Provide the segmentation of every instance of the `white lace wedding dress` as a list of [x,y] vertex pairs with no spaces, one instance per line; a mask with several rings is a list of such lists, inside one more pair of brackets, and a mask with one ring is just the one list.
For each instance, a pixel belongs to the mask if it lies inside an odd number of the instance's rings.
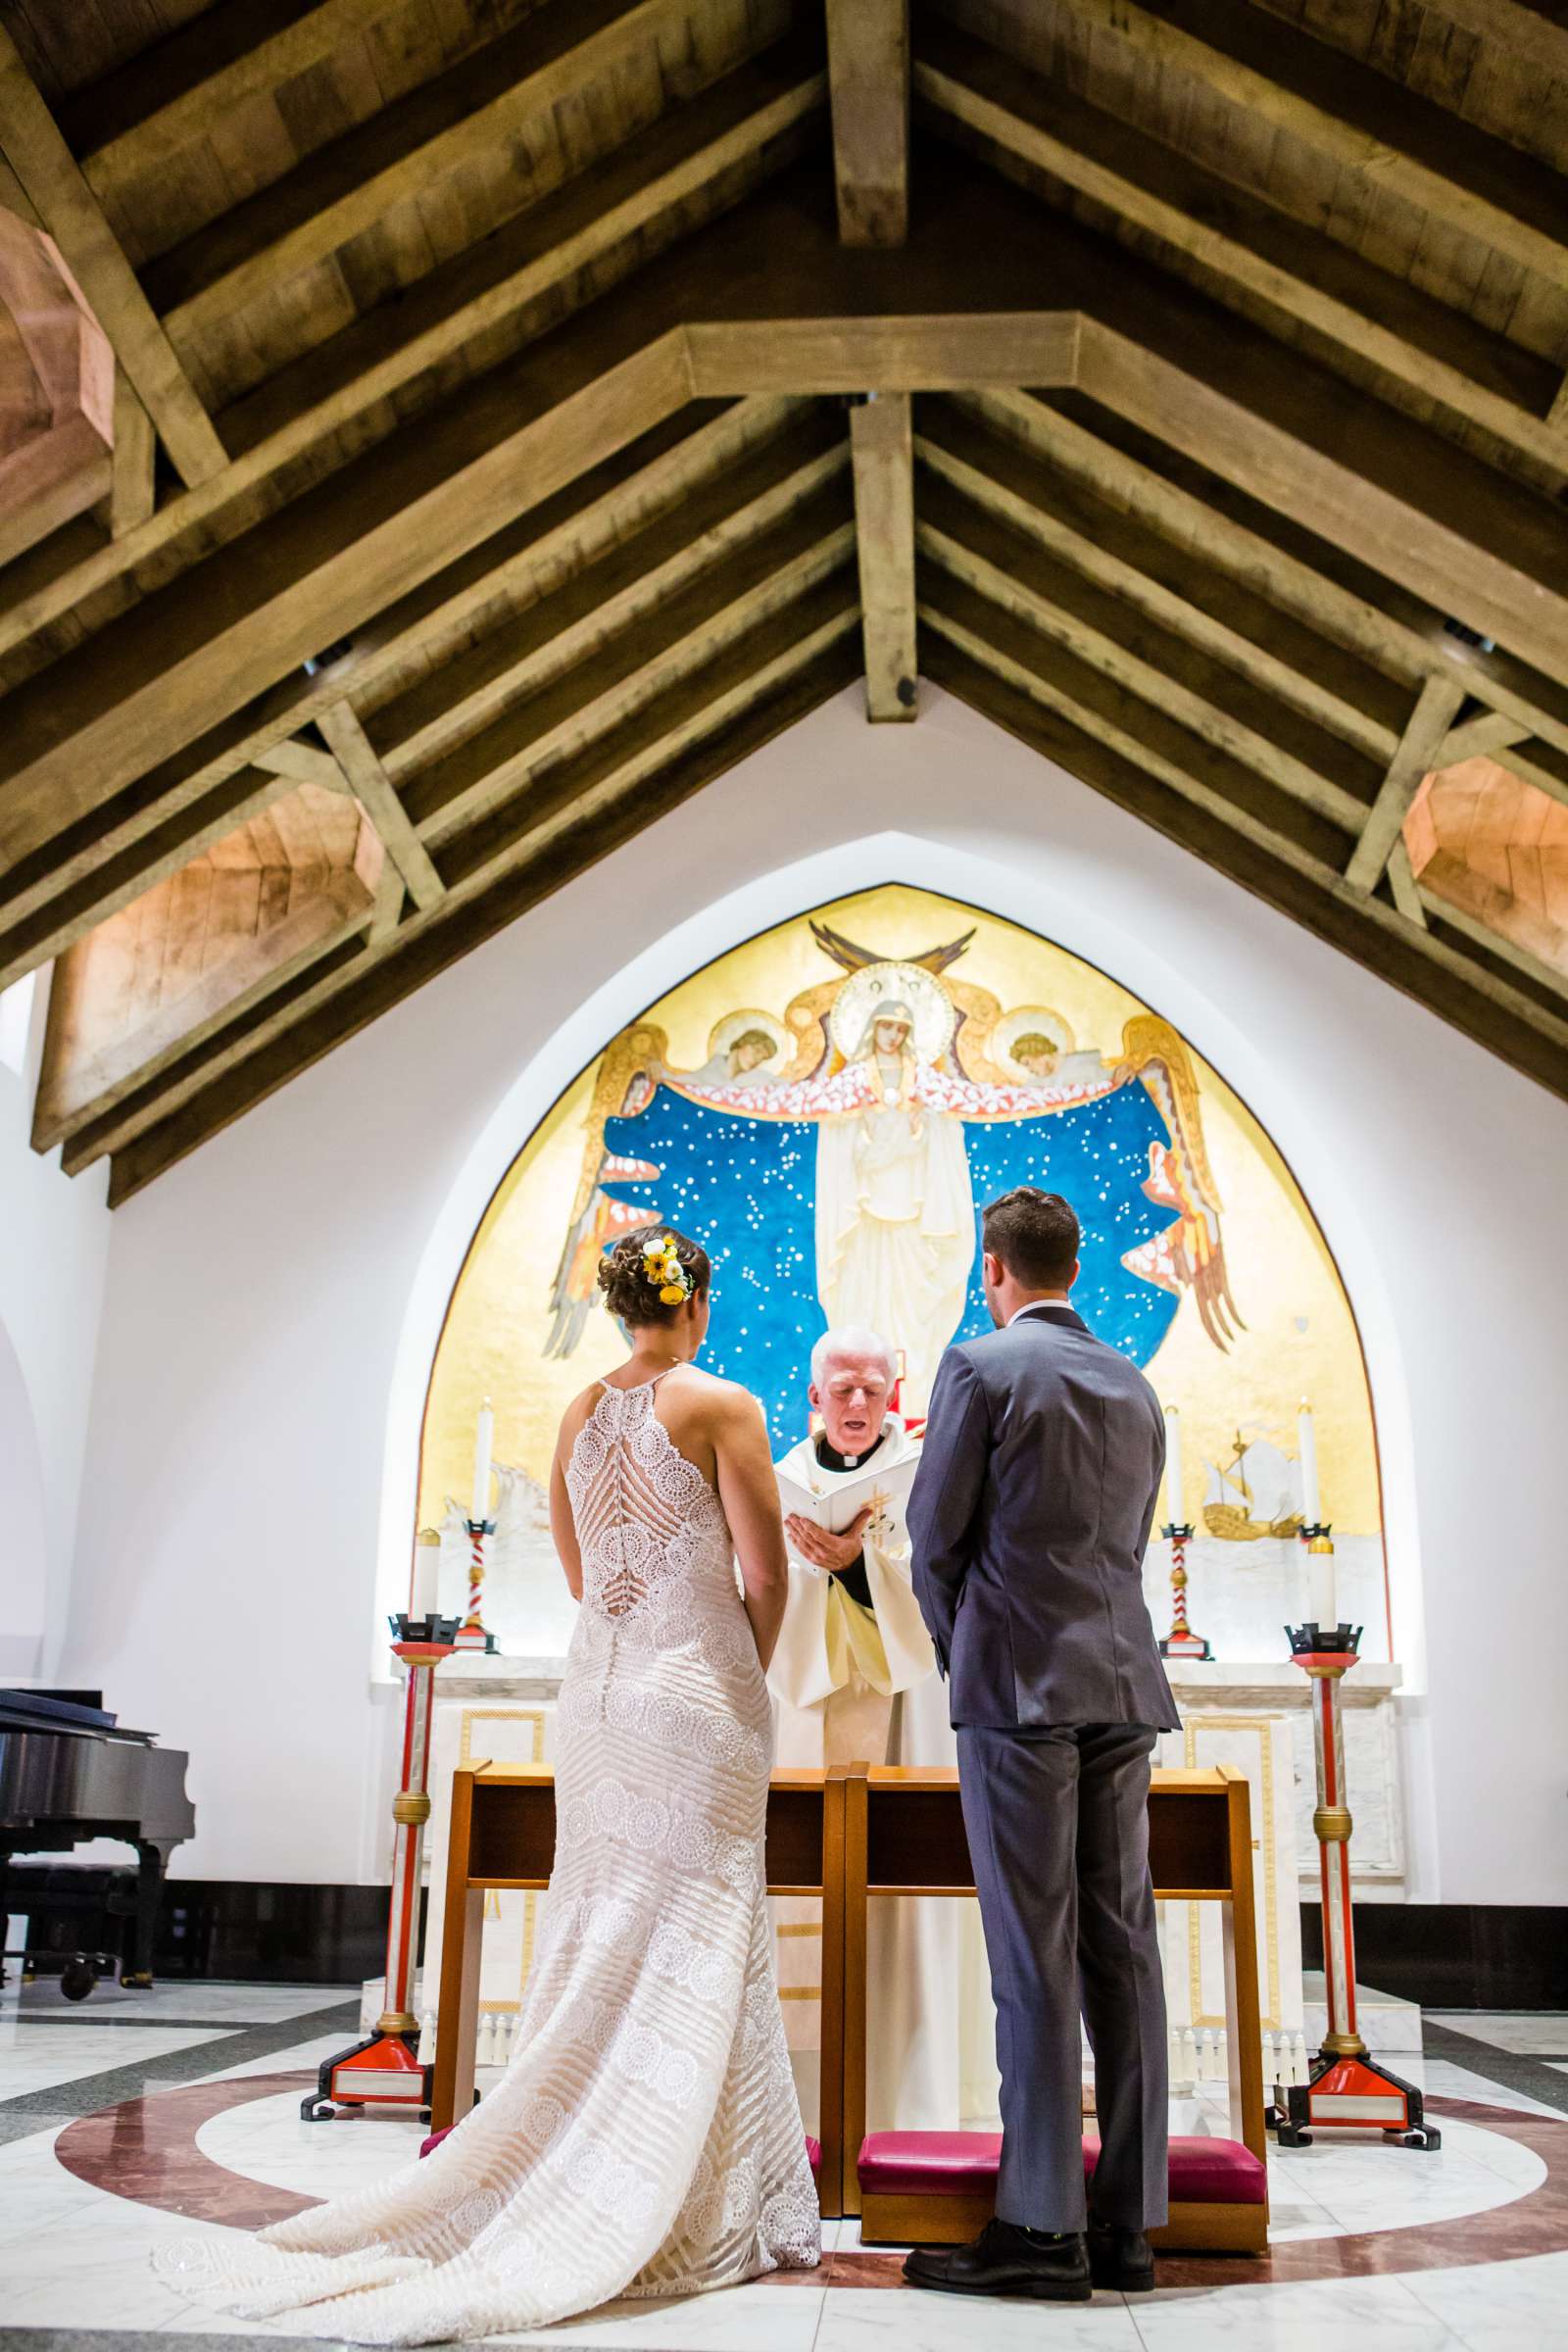
[[583,1562],[584,1597],[561,1690],[557,1767],[558,1845],[540,1939],[507,2077],[426,2160],[410,2162],[377,2185],[244,2237],[232,2232],[173,2242],[153,2258],[165,2281],[204,2305],[249,2319],[287,2316],[285,2332],[403,2346],[535,2328],[620,2296],[699,2292],[819,2260],[819,2215],[781,2022],[763,1894],[762,1844],[771,1740],[766,1690],[735,1578],[731,1536],[715,1492],[674,1446],[655,1409],[656,1383],[605,1390],[575,1444],[567,1478]]

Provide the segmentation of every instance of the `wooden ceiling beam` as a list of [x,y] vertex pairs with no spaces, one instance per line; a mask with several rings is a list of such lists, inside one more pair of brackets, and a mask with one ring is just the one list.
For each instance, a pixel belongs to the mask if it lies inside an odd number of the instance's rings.
[[908,0],[825,0],[839,234],[846,245],[902,245],[907,232],[909,162],[909,44]]
[[1431,770],[1463,701],[1462,690],[1451,680],[1435,676],[1425,682],[1346,872],[1352,887],[1368,892],[1377,887],[1424,776]]
[[1275,844],[1251,839],[1225,815],[1085,729],[1024,686],[1004,677],[941,635],[933,634],[924,658],[928,676],[1050,760],[1292,920],[1349,956],[1527,1076],[1568,1100],[1568,1022],[1550,1015],[1538,998],[1510,988],[1373,896],[1351,892],[1339,876],[1322,888],[1306,887],[1300,863]]
[[110,497],[102,518],[114,542],[122,540],[152,517],[156,503],[156,429],[122,366],[117,364],[114,415],[114,442]]
[[1568,287],[1568,228],[1560,179],[1549,168],[1380,73],[1244,0],[1161,0],[1157,8],[1127,0],[1071,0],[1072,14],[1162,69],[1171,69],[1418,208],[1562,287]]
[[437,905],[444,894],[444,886],[425,846],[412,822],[397,792],[350,702],[346,698],[322,710],[317,722],[334,755],[349,787],[372,826],[387,855],[404,878],[409,894],[422,910]]
[[26,70],[11,33],[0,24],[0,150],[67,263],[185,482],[200,483],[220,473],[227,461],[222,444],[105,216]]
[[1180,151],[1082,99],[1063,83],[1027,73],[1002,52],[943,24],[924,29],[915,66],[915,89],[942,114],[1199,264],[1213,282],[1265,303],[1401,382],[1424,403],[1436,401],[1559,474],[1568,477],[1568,442],[1549,418],[1561,370],[1217,174]]
[[329,476],[324,483],[98,632],[77,657],[24,683],[0,704],[8,723],[0,756],[0,863],[21,858],[200,734],[481,542],[502,518],[541,500],[684,405],[689,393],[680,330],[659,331],[636,302],[594,311],[524,354],[517,366],[477,383],[438,414]]
[[872,722],[912,721],[917,710],[916,621],[914,586],[914,505],[911,403],[908,394],[886,394],[855,403],[850,412],[856,536],[861,601],[867,717]]
[[1471,718],[1457,723],[1449,730],[1432,762],[1434,767],[1440,768],[1476,756],[1494,755],[1528,740],[1532,731],[1527,723],[1503,711],[1484,710]]
[[1346,830],[1250,767],[1198,736],[1189,727],[1107,673],[1094,667],[1019,615],[926,561],[916,568],[921,624],[1009,681],[1040,697],[1122,757],[1131,759],[1278,857],[1287,858],[1303,873],[1334,875],[1345,853]]
[[397,0],[220,0],[61,104],[58,119],[91,187],[103,195],[165,166],[207,135],[215,122],[248,99],[271,96],[280,85],[325,61],[358,32],[396,10]]
[[[295,672],[284,688],[269,694],[62,834],[0,880],[0,980],[19,978],[277,796],[277,773],[342,787],[342,774],[328,753],[297,741],[293,731],[311,723],[345,691],[342,664],[314,675]],[[660,512],[787,419],[790,403],[692,404],[490,538],[371,621],[356,641],[351,676],[356,694],[372,696],[435,639],[459,635],[536,574],[578,563],[580,537],[621,527],[622,513]]]
[[[1568,681],[1568,576],[1561,513],[1550,502],[1493,471],[1436,435],[1209,302],[1186,296],[1105,240],[1097,240],[1083,267],[1078,388],[1128,420],[1184,452],[1243,491],[1287,515],[1561,681]],[[1052,241],[1065,271],[1072,267],[1063,240]]]
[[705,785],[847,684],[858,669],[855,582],[847,566],[831,581],[760,626],[750,644],[735,648],[578,757],[562,762],[535,799],[531,816],[480,862],[441,907],[411,917],[380,954],[348,956],[231,1040],[219,1039],[101,1126],[86,1130],[67,1146],[66,1164],[72,1174],[108,1151],[114,1154],[110,1196],[116,1205],[351,1035]]
[[691,203],[706,186],[785,140],[825,102],[825,74],[818,43],[787,41],[752,60],[466,252],[329,338],[223,413],[220,430],[236,455],[220,476],[169,502],[123,542],[95,550],[0,607],[0,656],[142,565],[209,554],[214,535],[255,522],[276,507],[298,461],[401,394],[414,382],[679,207]]
[[1378,770],[1364,756],[1254,684],[1246,673],[1195,647],[943,482],[924,484],[918,502],[918,543],[942,567],[1003,608],[1010,608],[1079,660],[1158,708],[1203,741],[1261,774],[1353,836],[1362,829],[1378,780]]
[[805,315],[694,319],[685,329],[693,392],[698,397],[789,392],[800,395],[955,391],[995,384],[1066,385],[1074,382],[1079,323],[1073,312],[1046,309],[870,312],[850,298],[842,310],[828,312],[820,290]]
[[379,702],[366,727],[394,781],[427,765],[499,714],[547,675],[564,670],[612,633],[634,623],[715,561],[753,538],[848,468],[848,454],[837,418],[815,405],[780,427],[764,403],[746,404],[759,422],[759,440],[720,468],[693,481],[676,503],[650,501],[644,518],[634,520],[546,593],[505,616],[391,699]]
[[1568,21],[1559,0],[1442,0],[1441,16],[1498,47],[1499,51],[1518,61],[1527,62],[1544,74],[1568,80]]
[[1255,575],[1245,582],[1157,528],[1152,515],[1116,500],[1048,462],[1046,450],[1031,446],[951,400],[923,400],[916,417],[916,455],[933,473],[1016,527],[1115,597],[1119,597],[1384,765],[1396,750],[1407,694],[1386,673],[1260,594]]
[[148,297],[174,342],[187,346],[215,323],[335,252],[372,226],[388,209],[429,187],[478,153],[501,146],[526,123],[616,66],[685,15],[690,0],[576,0],[568,10],[543,9],[310,155],[294,169],[148,265],[142,275]]
[[[1265,599],[1389,676],[1415,689],[1426,675],[1452,675],[1474,696],[1568,750],[1568,689],[1496,647],[1489,653],[1447,631],[1441,612],[1330,541],[1306,535],[1284,510],[1269,508],[1153,434],[1124,430],[1120,418],[1026,392],[992,390],[965,403],[1075,480],[1142,517],[1159,532],[1224,569],[1244,591],[1253,586]],[[1388,748],[1397,741],[1400,714]]]
[[[1031,380],[1055,381],[1070,360],[1072,321],[1048,318],[1053,349],[1042,348],[1037,313],[1014,335],[978,293],[971,220],[982,234],[993,219],[991,196],[973,177],[924,234],[897,253],[843,250],[831,235],[809,172],[732,211],[499,368],[344,467],[98,631],[78,655],[17,686],[3,704],[9,728],[0,750],[0,858],[18,857],[228,714],[476,542],[496,514],[516,513],[714,384],[691,382],[692,346],[709,324],[752,340],[764,392],[790,375],[767,365],[798,329],[835,363],[826,372],[857,388],[886,373],[966,383],[1029,364]],[[1004,294],[1039,274],[1032,257],[1002,250],[995,274]],[[778,266],[758,271],[759,241]]]
[[853,511],[847,484],[833,483],[702,571],[632,625],[587,650],[578,662],[540,686],[430,766],[405,779],[407,805],[445,872],[467,859],[472,836],[518,795],[526,803],[535,778],[586,733],[603,734],[665,688],[667,681],[705,664],[775,611],[844,564],[854,550]]

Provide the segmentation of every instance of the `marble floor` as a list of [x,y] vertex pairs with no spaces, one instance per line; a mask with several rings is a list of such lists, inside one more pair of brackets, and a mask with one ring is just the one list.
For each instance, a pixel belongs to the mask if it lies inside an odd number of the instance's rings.
[[[1434,2154],[1340,2135],[1271,2156],[1271,2252],[1259,2262],[1173,2257],[1161,2262],[1155,2294],[1061,2307],[949,2301],[903,2286],[897,2253],[860,2247],[857,2223],[827,2224],[822,2270],[702,2299],[612,2306],[528,2341],[656,2352],[1195,2352],[1211,2343],[1266,2352],[1547,2352],[1568,2345],[1568,2017],[1447,2012],[1423,2020],[1424,2054],[1398,2063],[1422,2082],[1445,2138]],[[226,2324],[195,2309],[155,2279],[147,2256],[160,2239],[193,2230],[253,2227],[374,2179],[411,2153],[421,2127],[382,2117],[305,2127],[298,2102],[318,2063],[354,2036],[358,2003],[347,1987],[172,1984],[135,1994],[107,1984],[84,2005],[65,2004],[53,1984],[0,1990],[0,2352],[148,2352],[155,2339],[277,2344],[288,2325]],[[1176,2128],[1205,2128],[1190,2101]]]

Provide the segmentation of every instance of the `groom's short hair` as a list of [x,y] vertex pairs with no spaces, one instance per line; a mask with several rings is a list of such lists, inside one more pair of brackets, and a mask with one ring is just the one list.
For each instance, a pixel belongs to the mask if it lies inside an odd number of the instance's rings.
[[1026,1185],[1012,1190],[988,1202],[983,1211],[983,1247],[1000,1260],[1010,1276],[1027,1288],[1045,1290],[1068,1287],[1080,1252],[1081,1231],[1077,1215],[1064,1197]]

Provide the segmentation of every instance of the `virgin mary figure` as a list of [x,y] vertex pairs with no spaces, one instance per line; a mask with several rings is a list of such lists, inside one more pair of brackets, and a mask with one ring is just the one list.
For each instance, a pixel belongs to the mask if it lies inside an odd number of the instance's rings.
[[860,1099],[858,1107],[819,1119],[816,1175],[816,1261],[820,1302],[830,1328],[849,1325],[895,1334],[904,1357],[903,1409],[923,1411],[940,1357],[962,1316],[975,1247],[973,1197],[961,1121],[923,1100],[915,1014],[909,1003],[888,997],[874,1005],[846,1059],[845,1076]]

